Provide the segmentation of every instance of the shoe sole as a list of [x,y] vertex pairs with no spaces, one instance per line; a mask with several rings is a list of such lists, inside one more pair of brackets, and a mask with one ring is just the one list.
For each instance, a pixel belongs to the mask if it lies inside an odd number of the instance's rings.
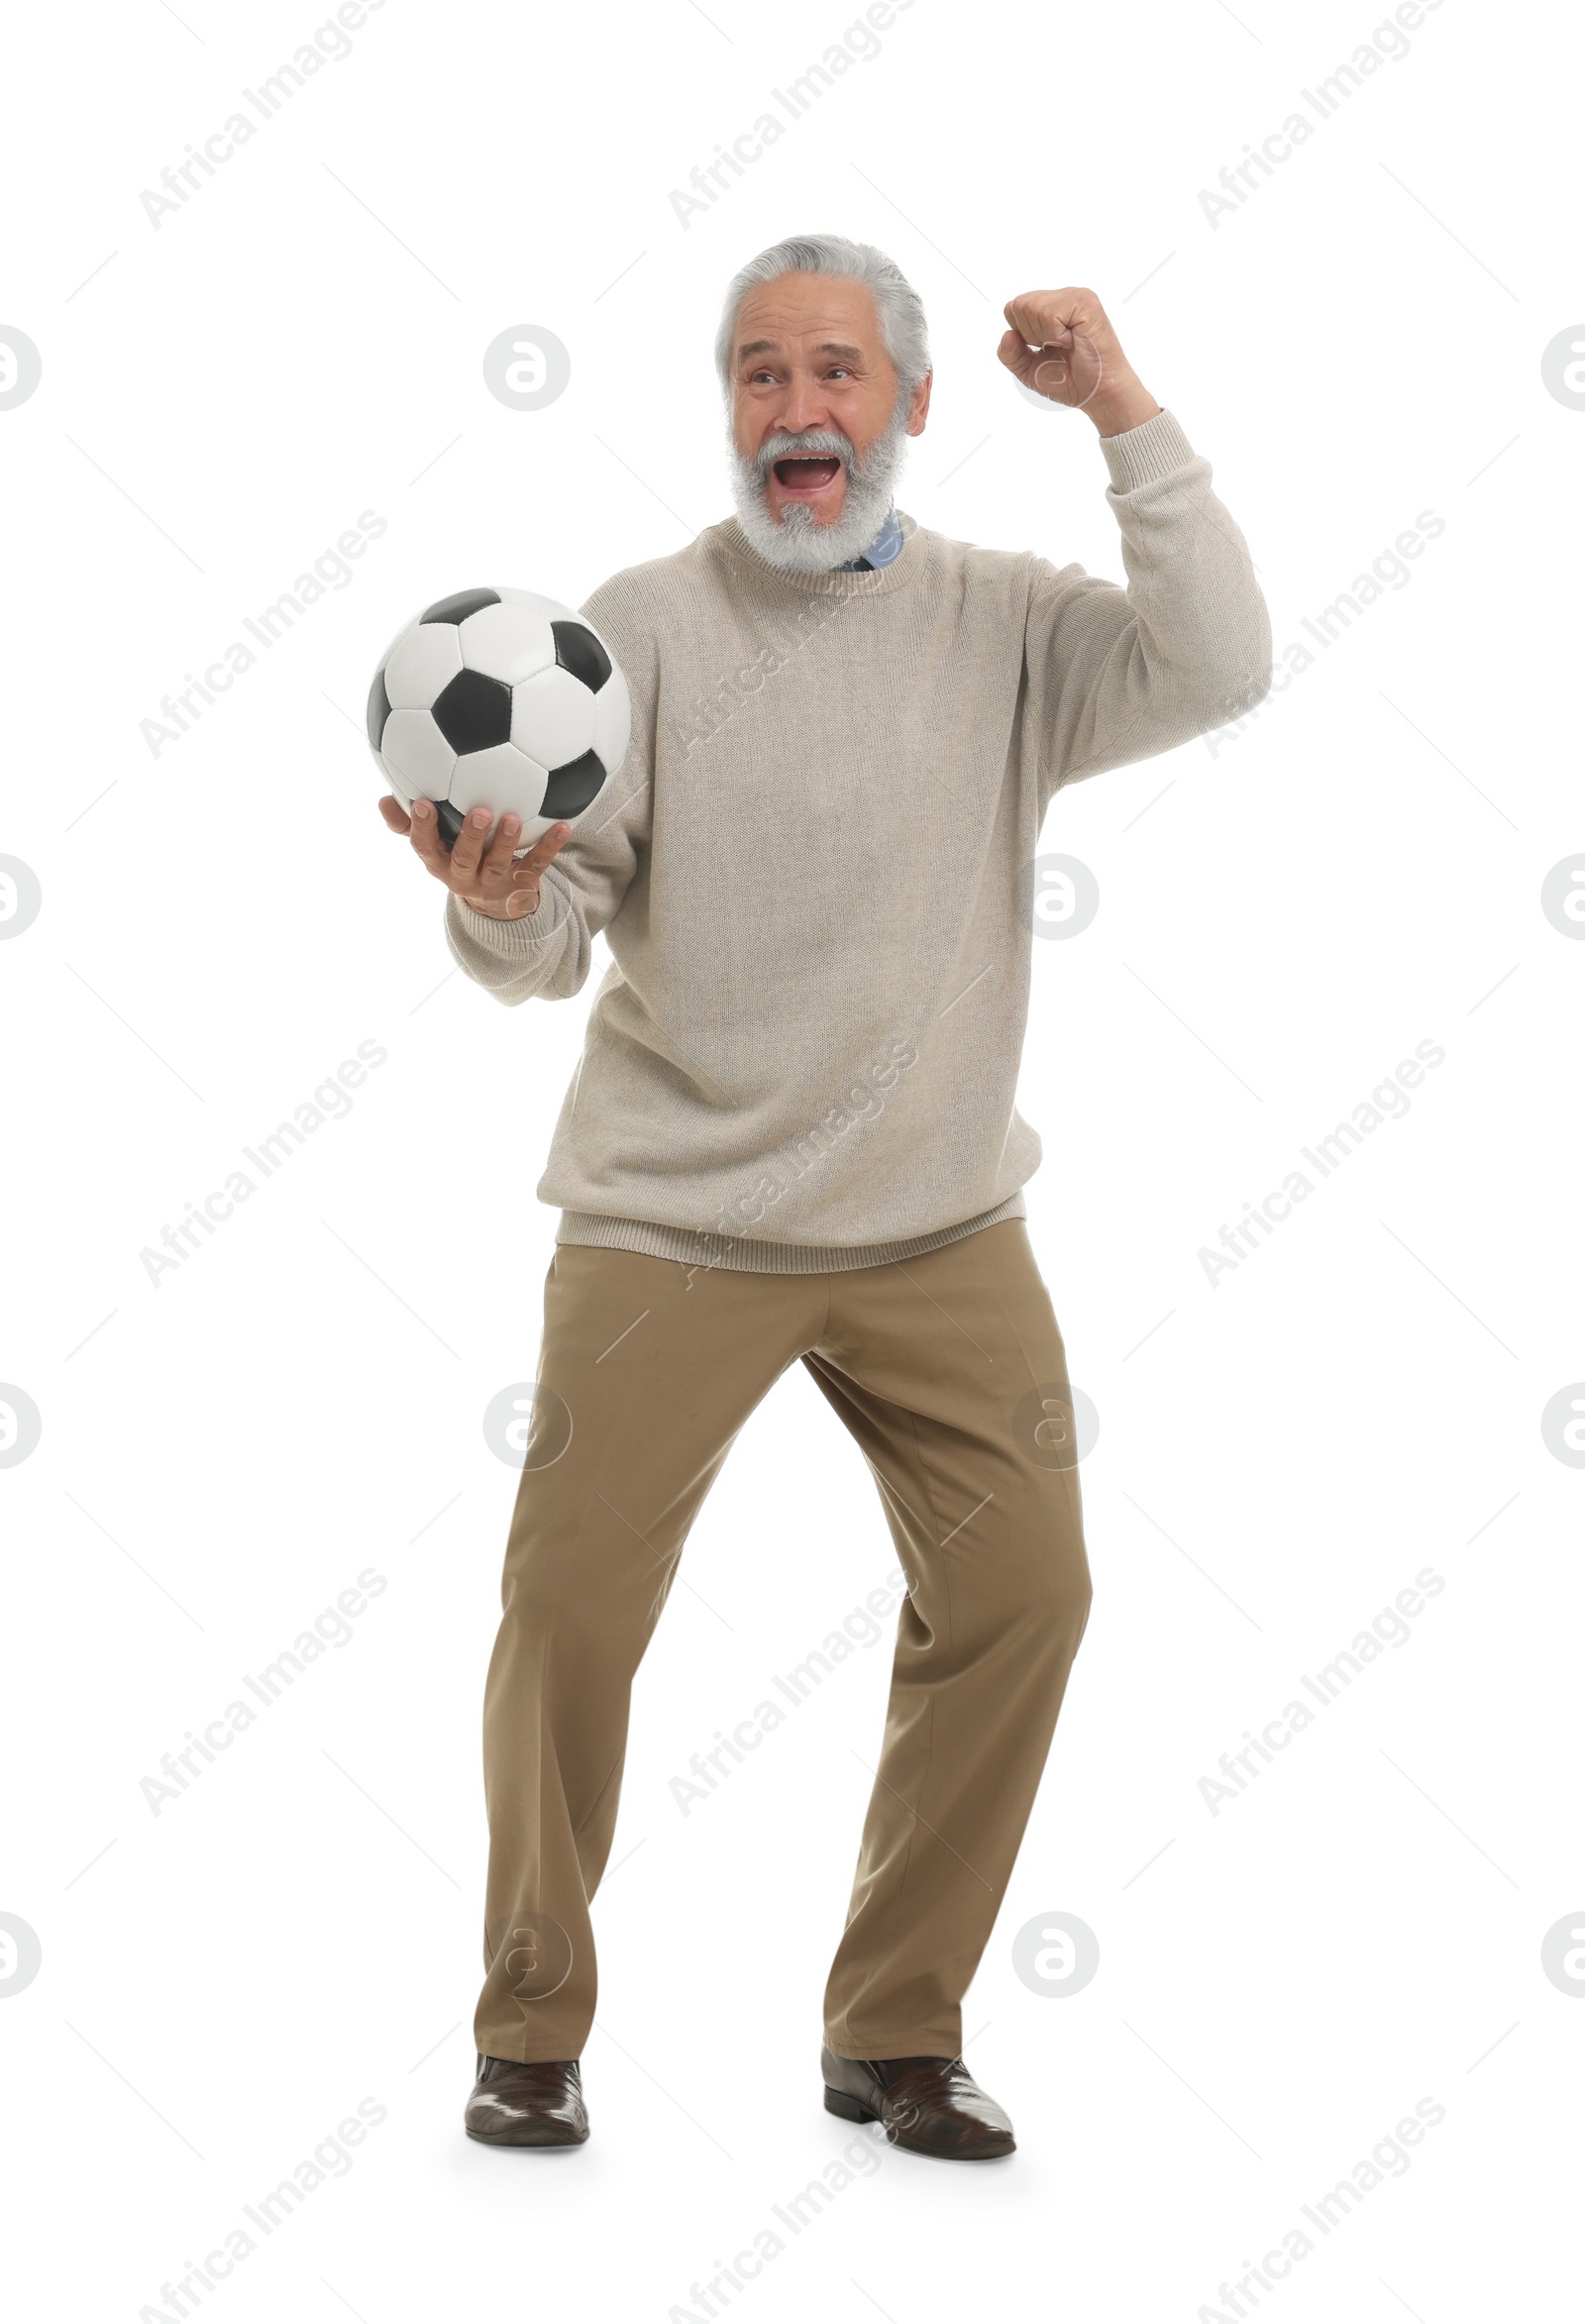
[[[1010,2140],[966,2147],[940,2149],[909,2142],[888,2129],[888,2141],[900,2151],[946,2160],[991,2160],[1003,2158],[1015,2152],[1015,2143]],[[853,2122],[881,2122],[881,2116],[874,2108],[846,2092],[824,2085],[824,2104],[827,2112]]]
[[466,2135],[476,2142],[493,2146],[538,2149],[578,2146],[587,2142],[588,2130],[575,2136],[548,2135],[532,2129],[514,2132],[483,2132],[465,2126]]

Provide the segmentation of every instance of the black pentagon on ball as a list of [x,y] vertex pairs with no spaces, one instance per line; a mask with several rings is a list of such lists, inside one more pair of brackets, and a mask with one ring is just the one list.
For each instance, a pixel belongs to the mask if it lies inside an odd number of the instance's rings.
[[375,753],[379,752],[384,726],[390,712],[390,705],[384,683],[384,669],[382,664],[375,674],[370,692],[367,709],[367,729],[370,744]]
[[454,846],[463,829],[465,817],[463,811],[449,801],[436,802],[436,811],[438,824],[448,850]]
[[512,711],[511,689],[507,686],[478,672],[465,669],[450,681],[432,705],[430,713],[446,740],[460,756],[506,743],[510,738]]
[[459,625],[474,612],[501,601],[497,591],[481,588],[459,592],[436,602],[420,616],[420,624],[441,623]]
[[592,631],[579,621],[553,620],[550,625],[555,640],[558,665],[583,683],[590,692],[597,692],[610,677],[612,666],[604,647]]
[[596,754],[592,750],[551,772],[540,809],[541,816],[551,820],[574,817],[589,804],[605,781],[606,769]]

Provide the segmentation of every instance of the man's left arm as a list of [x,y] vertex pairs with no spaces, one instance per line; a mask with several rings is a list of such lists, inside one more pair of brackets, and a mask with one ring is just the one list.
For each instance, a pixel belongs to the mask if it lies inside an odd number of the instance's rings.
[[1110,478],[1108,497],[1119,524],[1126,589],[1071,567],[1037,564],[1026,616],[1027,716],[1039,750],[1041,809],[1059,785],[1171,749],[1254,706],[1270,688],[1271,635],[1268,613],[1242,534],[1211,487],[1211,468],[1133,372],[1094,292],[1070,289],[1029,293],[1008,302],[1000,358],[1028,388],[1085,413],[1099,431]]

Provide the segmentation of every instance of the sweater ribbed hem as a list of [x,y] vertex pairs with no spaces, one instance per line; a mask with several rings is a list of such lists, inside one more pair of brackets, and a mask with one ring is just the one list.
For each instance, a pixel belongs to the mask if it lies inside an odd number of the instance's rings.
[[699,1232],[657,1222],[635,1220],[584,1212],[563,1211],[556,1238],[557,1243],[623,1249],[707,1269],[716,1268],[783,1275],[844,1271],[887,1264],[922,1254],[1004,1220],[1027,1216],[1027,1207],[1021,1188],[1003,1203],[982,1214],[951,1226],[925,1234],[889,1242],[852,1246],[804,1245]]

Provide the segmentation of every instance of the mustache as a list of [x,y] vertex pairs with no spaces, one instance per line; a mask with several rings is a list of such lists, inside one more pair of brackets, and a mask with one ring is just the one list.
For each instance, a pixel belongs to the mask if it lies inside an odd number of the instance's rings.
[[754,464],[762,479],[766,477],[776,463],[783,459],[804,457],[833,457],[841,461],[845,470],[851,475],[858,467],[858,457],[853,442],[839,431],[818,428],[797,436],[782,431],[767,439],[754,457]]

